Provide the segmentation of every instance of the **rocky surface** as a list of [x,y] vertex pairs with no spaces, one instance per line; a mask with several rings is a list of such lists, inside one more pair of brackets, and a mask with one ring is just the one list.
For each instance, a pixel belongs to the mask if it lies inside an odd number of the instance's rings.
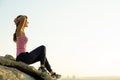
[[25,73],[22,72],[17,69],[4,66],[0,65],[0,80],[34,80],[36,79],[30,76]]
[[30,66],[22,62],[17,62],[14,57],[11,56],[11,55],[8,55],[4,56],[0,56],[0,80],[57,80],[52,78],[51,77],[49,74],[45,73],[41,72],[43,71],[37,70],[32,66]]

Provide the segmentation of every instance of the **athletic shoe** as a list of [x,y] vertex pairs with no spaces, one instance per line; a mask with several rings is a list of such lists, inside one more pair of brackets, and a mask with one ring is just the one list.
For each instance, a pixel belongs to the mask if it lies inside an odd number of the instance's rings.
[[61,76],[62,75],[54,73],[50,76],[53,78],[59,79]]

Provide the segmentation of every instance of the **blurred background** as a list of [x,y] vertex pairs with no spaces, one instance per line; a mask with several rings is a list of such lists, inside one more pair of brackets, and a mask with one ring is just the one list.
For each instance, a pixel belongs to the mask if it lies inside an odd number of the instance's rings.
[[[23,15],[27,15],[29,23],[28,28],[26,28],[26,34],[29,38],[29,41],[27,47],[28,52],[41,45],[45,45],[47,49],[47,57],[54,71],[61,74],[64,77],[72,77],[100,76],[120,76],[120,1],[118,0],[30,0],[0,0],[0,38],[0,55],[3,56],[7,54],[10,54],[16,57],[16,46],[12,39],[15,28],[16,27],[13,21],[15,17],[22,14]],[[39,67],[39,63],[32,64],[37,68]]]

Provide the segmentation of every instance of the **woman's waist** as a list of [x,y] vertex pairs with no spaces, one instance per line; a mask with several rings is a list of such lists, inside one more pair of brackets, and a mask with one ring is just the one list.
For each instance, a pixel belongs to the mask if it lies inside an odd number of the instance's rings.
[[22,49],[21,50],[17,50],[17,56],[24,53],[27,53],[27,51]]

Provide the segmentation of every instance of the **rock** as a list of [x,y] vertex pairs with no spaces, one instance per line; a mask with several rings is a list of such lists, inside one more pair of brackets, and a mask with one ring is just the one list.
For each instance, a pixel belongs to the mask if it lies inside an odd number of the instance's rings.
[[[40,71],[36,70],[33,66],[30,66],[22,62],[20,62],[16,61],[14,57],[10,55],[6,55],[5,57],[1,56],[0,57],[0,73],[1,77],[0,75],[0,80],[56,80],[57,79],[53,79],[49,74],[43,73],[43,72],[39,70]],[[11,76],[10,75],[13,75],[15,76],[14,79],[11,79]],[[5,75],[9,75],[8,77],[5,77]],[[25,77],[23,78],[19,76],[21,76]],[[7,70],[9,71],[6,71]],[[10,73],[7,73],[8,72]]]
[[36,79],[32,77],[27,74],[22,72],[17,69],[13,68],[0,65],[0,80],[34,80]]
[[3,57],[7,59],[14,60],[15,62],[16,59],[12,56],[7,54],[8,55],[6,55]]

